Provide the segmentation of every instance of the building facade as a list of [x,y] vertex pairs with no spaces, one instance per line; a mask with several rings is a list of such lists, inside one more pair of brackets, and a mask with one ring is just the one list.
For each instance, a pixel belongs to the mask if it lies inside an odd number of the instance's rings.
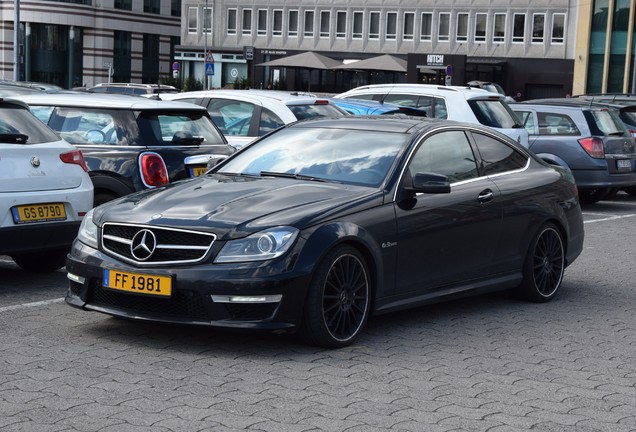
[[636,0],[593,0],[586,3],[581,3],[578,18],[579,28],[577,39],[574,74],[574,93],[578,94],[589,93],[636,93],[636,68],[635,63],[636,49],[635,26]]
[[[378,81],[445,83],[447,72],[451,73],[451,84],[463,84],[471,80],[496,81],[511,95],[521,94],[523,99],[550,96],[563,96],[572,92],[578,11],[578,3],[571,0],[541,0],[534,2],[515,0],[426,0],[315,0],[261,0],[253,1],[229,0],[183,0],[181,35],[181,44],[176,49],[177,66],[182,76],[194,76],[205,81],[208,87],[225,87],[244,77],[255,87],[284,83],[287,88],[299,90],[310,84],[312,89],[339,92],[364,83]],[[387,75],[381,72],[325,71],[317,73],[299,68],[269,68],[258,64],[305,51],[314,51],[346,63],[383,54],[395,55],[407,61],[407,72]]]
[[[132,82],[157,83],[160,78],[170,76],[175,46],[179,44],[181,20],[181,0],[72,0],[62,1],[26,0],[0,0],[0,56],[0,79],[13,79],[17,67],[18,80],[46,82],[68,88],[81,85],[92,85],[103,82]],[[16,12],[19,12],[19,31],[15,31]]]

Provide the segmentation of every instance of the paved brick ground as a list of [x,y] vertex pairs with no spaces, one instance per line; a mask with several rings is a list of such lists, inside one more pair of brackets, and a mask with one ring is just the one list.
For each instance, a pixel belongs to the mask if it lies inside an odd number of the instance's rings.
[[[30,277],[4,262],[0,270],[0,431],[98,431],[102,432],[151,431],[267,431],[276,432],[327,431],[367,432],[384,431],[573,431],[636,431],[636,298],[634,279],[636,216],[626,213],[614,220],[590,222],[604,217],[600,214],[588,216],[586,248],[579,260],[567,271],[562,293],[549,304],[529,304],[494,295],[441,304],[373,319],[357,345],[332,352],[305,346],[288,336],[228,334],[203,329],[136,323],[75,310],[56,300],[67,288],[64,273]],[[24,291],[28,301],[53,300],[29,306],[11,300]]]

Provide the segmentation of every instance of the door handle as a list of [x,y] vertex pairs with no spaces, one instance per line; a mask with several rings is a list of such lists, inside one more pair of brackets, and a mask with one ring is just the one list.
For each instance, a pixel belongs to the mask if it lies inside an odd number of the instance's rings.
[[483,203],[488,202],[494,199],[494,194],[491,189],[486,189],[479,193],[478,198],[478,202]]

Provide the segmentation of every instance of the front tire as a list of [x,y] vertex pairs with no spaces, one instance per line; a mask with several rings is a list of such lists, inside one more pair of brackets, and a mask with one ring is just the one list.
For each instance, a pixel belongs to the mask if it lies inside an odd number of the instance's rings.
[[368,268],[363,257],[358,250],[350,246],[342,245],[330,251],[317,268],[310,285],[304,312],[301,334],[305,341],[313,345],[329,348],[338,348],[350,345],[359,335],[363,328],[370,312],[371,298],[371,285]]
[[548,302],[557,294],[563,278],[565,267],[565,251],[562,235],[554,224],[548,223],[543,226],[535,236],[528,250],[523,269],[523,280],[519,290],[524,299],[536,302]]
[[12,258],[17,265],[25,271],[37,273],[53,272],[65,266],[68,250],[52,250],[50,251],[26,253],[13,255]]

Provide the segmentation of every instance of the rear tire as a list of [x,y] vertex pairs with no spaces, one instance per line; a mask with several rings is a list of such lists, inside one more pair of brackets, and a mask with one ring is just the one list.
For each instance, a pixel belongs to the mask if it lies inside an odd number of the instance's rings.
[[636,196],[636,186],[630,186],[628,187],[624,187],[623,190],[625,192],[631,196]]
[[68,250],[55,250],[20,254],[11,256],[12,258],[17,265],[25,271],[37,273],[42,273],[55,271],[65,266]]
[[354,247],[342,245],[330,251],[318,266],[309,287],[300,334],[303,339],[310,344],[328,348],[338,348],[350,345],[359,335],[363,328],[370,312],[371,298],[371,285],[368,268],[362,255]]
[[600,188],[596,189],[579,189],[578,191],[581,204],[593,204],[605,198],[610,192],[610,188]]
[[520,289],[520,294],[524,299],[536,302],[546,302],[551,300],[557,293],[561,285],[565,268],[565,251],[562,235],[554,224],[548,222],[538,231],[529,247],[524,264],[523,273],[523,280]]

